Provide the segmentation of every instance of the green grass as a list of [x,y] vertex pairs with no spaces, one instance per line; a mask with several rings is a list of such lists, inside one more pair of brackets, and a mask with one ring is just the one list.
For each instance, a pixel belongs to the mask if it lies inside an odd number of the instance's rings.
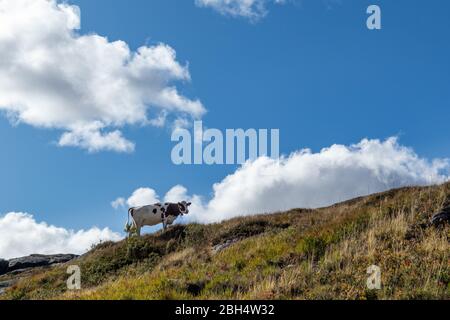
[[[450,199],[450,184],[427,188],[404,188],[348,201],[331,207],[315,210],[292,210],[288,212],[233,219],[219,224],[203,225],[196,224],[175,226],[166,232],[122,241],[117,243],[102,243],[71,264],[78,264],[82,271],[82,291],[68,292],[65,287],[66,265],[38,271],[23,279],[3,295],[2,299],[446,299],[450,298],[449,227],[437,229],[424,227],[428,219]],[[366,290],[367,268],[374,264],[382,269],[382,290]],[[230,240],[235,241],[232,245],[217,253],[212,248]]]

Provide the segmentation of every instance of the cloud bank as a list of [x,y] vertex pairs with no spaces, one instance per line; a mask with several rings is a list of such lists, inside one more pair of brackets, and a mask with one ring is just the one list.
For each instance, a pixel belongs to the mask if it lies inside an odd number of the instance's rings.
[[[446,159],[435,159],[430,161],[420,157],[411,149],[399,144],[396,138],[390,138],[384,141],[365,139],[356,144],[348,146],[337,144],[315,153],[308,149],[300,150],[278,161],[265,157],[246,163],[235,172],[213,186],[213,196],[208,202],[198,195],[190,195],[184,186],[176,186],[166,194],[165,199],[172,201],[190,200],[193,204],[187,220],[204,223],[217,222],[237,216],[274,212],[294,208],[315,208],[329,205],[356,197],[403,186],[439,184],[450,180],[450,162]],[[152,196],[141,198],[140,205],[149,204],[158,197],[155,190],[147,188]],[[126,204],[133,205],[135,199],[132,195]]]
[[199,100],[192,100],[179,93],[174,83],[191,81],[188,67],[177,62],[175,50],[163,43],[151,46],[144,46],[132,52],[124,41],[111,42],[105,37],[95,34],[82,35],[77,32],[80,27],[80,7],[53,0],[0,0],[0,108],[13,123],[23,123],[39,128],[59,129],[64,132],[58,142],[60,146],[80,147],[91,152],[106,150],[120,152],[133,152],[135,144],[124,137],[120,129],[127,125],[163,125],[168,116],[175,119],[198,118],[204,114],[205,108]]
[[7,259],[35,254],[55,254],[64,253],[81,254],[89,250],[91,246],[100,242],[109,240],[114,241],[121,240],[122,236],[107,229],[92,228],[88,230],[78,230],[80,231],[69,230],[51,225],[44,222],[37,222],[32,215],[25,213],[20,213],[12,212],[0,217],[0,258]]
[[270,3],[282,4],[285,3],[285,0],[196,0],[196,4],[200,7],[209,7],[222,14],[234,17],[241,17],[256,21],[266,16],[268,12],[267,8],[267,4]]

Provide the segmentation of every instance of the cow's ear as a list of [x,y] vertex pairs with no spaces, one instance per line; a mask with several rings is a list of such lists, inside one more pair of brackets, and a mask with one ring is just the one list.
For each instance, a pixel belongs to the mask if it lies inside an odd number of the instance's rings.
[[193,203],[189,202],[188,201],[187,206],[189,206]]

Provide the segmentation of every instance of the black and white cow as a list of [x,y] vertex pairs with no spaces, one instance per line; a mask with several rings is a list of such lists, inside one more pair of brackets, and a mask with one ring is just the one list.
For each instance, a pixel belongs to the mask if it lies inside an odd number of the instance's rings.
[[[159,203],[151,205],[130,208],[128,211],[128,222],[125,230],[130,233],[133,228],[137,235],[140,236],[142,226],[154,226],[162,223],[165,231],[167,226],[173,224],[178,217],[189,213],[190,202],[183,201],[176,203],[167,203],[163,204]],[[131,225],[130,222],[130,216],[131,218]]]

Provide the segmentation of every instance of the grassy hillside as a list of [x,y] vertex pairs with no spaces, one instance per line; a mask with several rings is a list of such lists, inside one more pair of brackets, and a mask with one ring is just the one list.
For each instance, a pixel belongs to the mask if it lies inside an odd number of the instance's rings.
[[[430,216],[450,201],[450,183],[442,186],[427,188],[404,188],[349,201],[331,207],[315,210],[293,210],[288,212],[235,219],[218,224],[175,226],[165,233],[159,233],[116,243],[103,243],[73,262],[81,267],[83,291],[66,292],[66,265],[38,271],[22,279],[1,298],[6,299],[429,299],[450,299],[449,226],[440,229],[424,227]],[[367,269],[373,263],[382,269],[382,289],[373,291],[366,289]]]

